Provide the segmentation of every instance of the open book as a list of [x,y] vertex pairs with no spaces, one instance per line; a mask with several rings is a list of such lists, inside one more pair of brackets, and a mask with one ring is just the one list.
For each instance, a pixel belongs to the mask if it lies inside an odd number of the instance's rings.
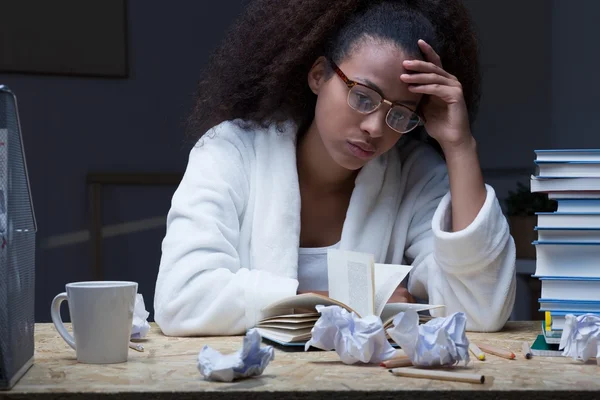
[[381,318],[385,329],[391,326],[394,317],[400,312],[409,310],[420,311],[443,307],[443,305],[436,305],[409,303],[387,303],[395,290],[410,272],[413,266],[374,263],[374,257],[370,254],[331,249],[328,252],[328,275],[329,297],[314,293],[307,293],[288,297],[267,306],[262,310],[272,316],[259,321],[256,327],[262,337],[281,344],[294,345],[303,344],[311,338],[311,330],[320,315],[316,310],[317,305],[331,306],[337,305],[361,317],[376,315]]

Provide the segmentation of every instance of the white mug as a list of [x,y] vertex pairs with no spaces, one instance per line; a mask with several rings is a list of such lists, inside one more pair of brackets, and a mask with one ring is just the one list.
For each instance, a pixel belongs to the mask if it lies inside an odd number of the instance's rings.
[[[138,284],[134,282],[116,281],[92,281],[70,283],[66,284],[66,291],[57,295],[53,300],[51,308],[51,317],[58,332],[62,337],[76,352],[77,360],[82,363],[93,364],[109,364],[126,362],[128,357],[129,343],[132,327],[132,321]],[[68,303],[74,337],[69,334],[61,318],[60,311],[61,303],[67,299]]]

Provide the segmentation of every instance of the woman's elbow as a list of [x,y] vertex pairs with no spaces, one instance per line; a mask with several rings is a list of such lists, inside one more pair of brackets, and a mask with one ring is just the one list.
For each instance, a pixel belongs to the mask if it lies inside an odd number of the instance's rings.
[[508,319],[509,318],[501,318],[497,319],[486,319],[477,321],[469,320],[467,322],[466,330],[474,332],[497,332],[501,330],[505,325]]
[[244,309],[231,304],[227,305],[217,302],[209,302],[208,304],[200,300],[194,304],[183,304],[175,299],[171,299],[160,304],[155,305],[155,313],[154,318],[156,323],[164,335],[184,337],[193,336],[213,336],[236,335],[245,333],[245,326]]
[[157,325],[163,334],[167,336],[194,336],[194,334],[184,327],[189,324],[184,317],[182,317],[180,313],[172,312],[172,302],[167,302],[159,305],[155,305],[154,319]]
[[505,300],[504,302],[495,307],[490,307],[490,309],[484,310],[480,310],[476,315],[472,315],[467,322],[467,330],[481,332],[496,332],[501,330],[506,324],[509,319],[513,309],[515,300],[515,294],[511,293]]

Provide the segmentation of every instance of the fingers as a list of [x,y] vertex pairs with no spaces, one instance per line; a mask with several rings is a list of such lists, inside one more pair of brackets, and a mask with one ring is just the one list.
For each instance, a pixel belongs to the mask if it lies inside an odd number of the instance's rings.
[[406,288],[399,286],[395,291],[388,301],[390,303],[413,303],[416,301]]
[[403,298],[402,302],[409,303],[414,303],[415,301],[415,300],[408,290],[407,288],[402,287],[403,290],[399,293],[402,298]]
[[388,303],[415,303],[415,299],[409,294],[405,296],[403,295],[394,294],[389,300]]
[[422,40],[418,40],[418,44],[426,60],[405,60],[403,63],[404,68],[409,72],[415,72],[400,75],[401,80],[408,84],[408,88],[411,92],[425,94],[435,96],[440,98],[447,103],[455,103],[463,97],[462,86],[456,77],[444,70],[442,66],[440,57],[429,44]]
[[460,86],[460,83],[447,77],[439,75],[435,73],[421,73],[417,74],[402,74],[400,78],[404,82],[410,85],[435,84],[450,86]]
[[397,294],[393,294],[388,301],[388,303],[408,303],[410,302],[408,298],[408,297],[401,295]]
[[403,63],[404,68],[408,71],[423,73],[434,73],[439,75],[450,79],[457,80],[454,76],[449,73],[442,68],[432,63],[427,61],[417,60],[405,60]]
[[449,104],[459,102],[463,95],[461,87],[451,86],[436,84],[427,84],[421,85],[408,86],[409,91],[414,93],[418,93],[430,95],[435,96],[441,99],[445,102]]
[[425,56],[428,61],[441,68],[442,68],[442,65],[441,60],[439,56],[431,46],[423,40],[419,38],[418,43],[419,47]]

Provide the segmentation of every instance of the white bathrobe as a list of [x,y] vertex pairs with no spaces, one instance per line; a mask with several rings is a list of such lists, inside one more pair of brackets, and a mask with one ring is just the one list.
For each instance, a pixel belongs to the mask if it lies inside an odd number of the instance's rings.
[[[172,199],[162,251],[154,302],[155,320],[165,334],[176,336],[241,334],[256,324],[264,314],[260,310],[278,299],[296,294],[301,204],[296,163],[295,126],[289,122],[284,129],[243,130],[231,122],[224,122],[205,135],[191,151],[184,176]],[[493,189],[487,185],[487,198],[475,220],[464,230],[451,233],[451,201],[446,167],[441,157],[428,146],[415,142],[406,142],[364,165],[358,173],[338,248],[374,254],[377,263],[413,264],[407,287],[414,296],[447,306],[431,313],[436,317],[459,311],[466,313],[468,330],[493,331],[502,328],[511,313],[515,297],[515,246]]]

